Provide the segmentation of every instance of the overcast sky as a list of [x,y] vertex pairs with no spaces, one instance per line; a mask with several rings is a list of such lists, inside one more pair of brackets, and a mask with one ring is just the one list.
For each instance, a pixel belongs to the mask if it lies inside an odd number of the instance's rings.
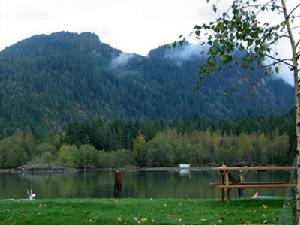
[[[177,39],[180,34],[187,35],[192,31],[195,24],[200,24],[211,20],[222,14],[223,9],[227,8],[230,1],[228,0],[221,1],[218,5],[219,10],[215,13],[211,10],[211,5],[206,3],[206,0],[0,0],[0,50],[21,40],[36,34],[48,34],[59,31],[83,32],[88,31],[96,33],[100,38],[101,41],[126,52],[137,53],[143,55],[147,55],[148,51],[163,44],[169,43]],[[281,46],[283,54],[286,48],[285,44]],[[295,3],[299,0],[287,0],[291,3]]]
[[192,30],[194,25],[206,21],[217,15],[211,11],[211,5],[206,4],[206,0],[0,0],[0,50],[18,41],[36,34],[48,34],[52,32],[63,31],[81,32],[86,31],[94,32],[100,37],[101,41],[105,42],[117,48],[127,52],[132,52],[146,55],[150,49],[156,48],[160,45],[171,42],[177,39],[180,34],[187,34]]

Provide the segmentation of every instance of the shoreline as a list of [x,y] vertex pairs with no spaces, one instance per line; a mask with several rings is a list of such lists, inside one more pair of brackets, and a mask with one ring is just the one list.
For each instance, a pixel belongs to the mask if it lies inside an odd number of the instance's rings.
[[[63,167],[59,167],[55,168],[56,167],[52,168],[30,168],[26,169],[20,168],[4,169],[0,169],[0,174],[3,173],[46,173],[50,174],[57,173],[71,173],[84,172],[84,170],[83,169],[79,169]],[[176,172],[180,171],[179,167],[123,167],[121,168],[90,168],[86,170],[86,172],[107,171],[121,170],[122,171],[161,171]],[[187,170],[191,171],[208,171],[212,170],[213,167],[191,167]]]
[[156,171],[177,172],[184,171],[191,172],[212,171],[214,171],[216,167],[191,167],[187,169],[181,169],[178,167],[133,167],[135,166],[129,167],[123,167],[101,168],[89,168],[85,171],[82,169],[71,168],[59,166],[54,166],[50,168],[44,167],[22,167],[7,169],[0,169],[0,174],[3,173],[17,173],[21,174],[26,173],[30,174],[35,173],[56,174],[63,173],[75,173],[86,172],[109,171],[111,172],[116,170],[125,171]]

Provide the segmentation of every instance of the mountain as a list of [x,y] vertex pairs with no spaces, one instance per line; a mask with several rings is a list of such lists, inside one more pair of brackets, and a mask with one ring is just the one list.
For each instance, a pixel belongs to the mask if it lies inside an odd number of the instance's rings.
[[[45,131],[58,130],[72,120],[82,120],[97,115],[110,119],[118,117],[153,118],[172,118],[192,115],[196,113],[207,117],[219,119],[232,118],[239,114],[256,115],[287,112],[293,106],[293,88],[282,80],[271,76],[264,76],[261,68],[256,69],[247,82],[243,70],[232,67],[225,67],[216,74],[205,79],[200,92],[192,93],[199,76],[197,70],[204,58],[200,56],[198,47],[188,44],[183,47],[174,49],[162,47],[152,50],[147,57],[134,54],[125,53],[106,44],[101,42],[97,35],[88,32],[82,33],[58,32],[47,35],[38,35],[24,40],[4,49],[0,54],[0,125],[2,134],[10,133],[17,128],[27,129],[34,128]],[[254,87],[256,95],[251,94]],[[231,95],[224,95],[227,91]],[[237,90],[231,93],[232,88]]]

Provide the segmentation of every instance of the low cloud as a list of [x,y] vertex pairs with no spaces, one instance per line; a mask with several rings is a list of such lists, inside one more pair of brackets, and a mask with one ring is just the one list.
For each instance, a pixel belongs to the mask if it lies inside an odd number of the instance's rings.
[[[200,44],[195,44],[187,43],[180,47],[172,48],[168,49],[165,53],[165,58],[169,59],[174,60],[177,66],[181,66],[183,62],[183,61],[191,59],[192,57],[199,56],[205,51],[208,49],[206,48]],[[274,71],[274,78],[282,79],[287,83],[293,86],[293,78],[292,73],[286,65],[282,64],[280,67],[279,73],[277,75]],[[273,62],[271,61],[269,62],[265,62],[265,64],[269,64]]]
[[166,58],[176,60],[187,60],[191,58],[192,57],[201,55],[200,54],[202,50],[203,52],[204,48],[199,44],[194,44],[186,43],[188,44],[184,44],[182,47],[172,48],[167,51],[166,50],[165,56]]
[[287,83],[291,85],[292,86],[294,86],[294,83],[293,74],[286,65],[281,65],[279,71],[279,73],[278,74],[274,73],[275,75],[275,77],[282,79]]
[[110,67],[112,69],[114,69],[118,67],[127,65],[129,60],[134,57],[134,54],[129,53],[125,53],[121,52],[117,57],[112,60]]

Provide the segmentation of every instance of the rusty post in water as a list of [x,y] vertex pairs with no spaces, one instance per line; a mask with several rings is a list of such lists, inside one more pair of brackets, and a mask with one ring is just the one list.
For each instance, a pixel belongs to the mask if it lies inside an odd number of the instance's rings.
[[117,198],[121,198],[122,196],[122,173],[118,170],[116,170],[114,174],[115,183],[114,186],[114,197]]

